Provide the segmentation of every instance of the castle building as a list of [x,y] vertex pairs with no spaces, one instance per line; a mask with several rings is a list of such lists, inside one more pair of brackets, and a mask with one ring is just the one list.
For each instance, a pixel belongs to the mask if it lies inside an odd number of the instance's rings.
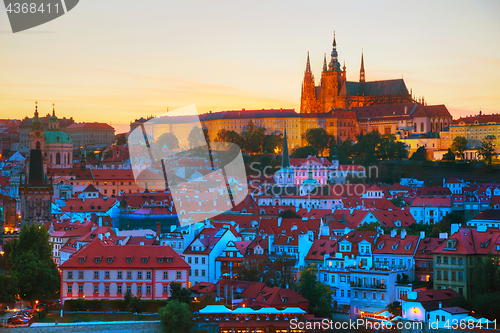
[[362,106],[382,104],[390,104],[411,103],[412,99],[403,79],[372,81],[366,82],[365,77],[364,60],[362,54],[359,82],[346,81],[346,66],[341,67],[338,58],[337,46],[335,37],[334,35],[333,46],[330,62],[327,67],[326,53],[324,59],[323,70],[321,74],[320,86],[316,86],[314,76],[311,70],[310,62],[308,53],[305,73],[302,85],[300,113],[325,113],[337,108],[346,109]]

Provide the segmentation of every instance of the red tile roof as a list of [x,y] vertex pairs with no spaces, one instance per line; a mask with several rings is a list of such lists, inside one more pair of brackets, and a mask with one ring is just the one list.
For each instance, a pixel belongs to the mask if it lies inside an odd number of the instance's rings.
[[[191,267],[184,261],[182,257],[169,246],[150,246],[146,245],[142,246],[128,245],[106,245],[98,239],[95,240],[82,248],[69,259],[60,266],[61,269],[70,269],[74,268],[78,269],[89,268],[95,269],[114,268],[139,268],[150,269],[154,268],[159,269],[163,268],[174,269],[187,269]],[[172,259],[172,263],[166,262],[169,260],[163,260],[163,264],[158,262],[158,258]],[[127,261],[128,257],[133,259],[129,264]],[[109,258],[112,262],[107,262]],[[144,263],[143,259],[148,259]]]
[[380,235],[378,238],[373,250],[373,254],[387,254],[410,255],[414,255],[418,245],[419,241],[419,235],[408,235],[402,240],[400,235],[396,235],[395,237],[391,237],[391,235]]

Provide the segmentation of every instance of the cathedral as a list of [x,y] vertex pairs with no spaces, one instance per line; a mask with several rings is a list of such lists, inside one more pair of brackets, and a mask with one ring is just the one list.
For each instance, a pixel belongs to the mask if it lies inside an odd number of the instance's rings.
[[324,58],[323,69],[321,76],[320,86],[316,86],[314,76],[311,70],[309,57],[308,53],[306,68],[302,85],[300,113],[325,113],[335,109],[350,109],[354,107],[383,104],[396,104],[409,103],[413,102],[412,98],[405,84],[403,79],[399,79],[375,81],[365,81],[365,75],[363,55],[362,54],[359,82],[346,81],[346,65],[342,67],[338,60],[337,46],[335,36],[334,37],[330,63],[327,64],[326,53]]

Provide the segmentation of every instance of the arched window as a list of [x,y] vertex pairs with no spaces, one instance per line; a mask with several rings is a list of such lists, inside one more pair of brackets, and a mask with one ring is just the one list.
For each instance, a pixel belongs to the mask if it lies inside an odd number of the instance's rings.
[[434,130],[434,124],[431,120],[431,125],[430,123],[431,127],[430,129],[432,133]]
[[413,128],[414,126],[414,132],[417,132],[417,125],[415,122]]
[[444,127],[443,126],[443,122],[441,122],[441,130],[442,132]]
[[41,149],[41,145],[39,141],[36,141],[35,147],[37,148],[35,149]]
[[423,132],[424,132],[424,123],[422,122],[420,126],[420,131]]
[[61,164],[61,157],[60,153],[57,153],[56,156],[56,164],[59,165]]

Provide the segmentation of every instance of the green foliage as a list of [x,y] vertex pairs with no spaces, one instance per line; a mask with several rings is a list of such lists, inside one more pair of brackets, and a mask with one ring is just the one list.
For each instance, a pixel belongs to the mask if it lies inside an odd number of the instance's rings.
[[421,146],[413,153],[410,159],[410,160],[415,161],[426,161],[428,160],[427,155],[427,151],[425,147],[423,146]]
[[0,274],[0,303],[13,303],[15,300],[15,296],[18,292],[17,281],[16,277]]
[[128,312],[129,310],[130,312],[130,306],[132,299],[133,296],[131,292],[127,290],[125,294],[124,295],[124,301]]
[[377,231],[378,226],[379,228],[379,223],[377,222],[372,222],[370,223],[364,223],[355,230],[360,231]]
[[495,137],[491,135],[489,135],[481,141],[481,145],[478,149],[478,155],[487,165],[491,166],[492,162],[492,158],[496,155],[495,150],[495,145],[494,141]]
[[474,295],[480,295],[489,294],[500,290],[500,279],[499,272],[497,268],[491,260],[483,260],[481,264],[475,265],[472,272],[471,285]]
[[273,261],[268,258],[263,259],[247,258],[244,259],[240,267],[238,275],[238,279],[243,281],[260,282],[264,283],[269,286],[272,287],[276,286],[282,288],[292,288],[295,283],[293,277],[294,277],[292,269],[295,265],[296,259],[290,256],[284,255],[275,257],[277,258]]
[[396,316],[402,316],[402,307],[400,302],[398,301],[394,301],[386,306],[386,309],[392,314]]
[[456,212],[452,212],[444,216],[442,221],[438,223],[432,224],[414,223],[410,225],[406,228],[408,235],[419,235],[421,231],[425,232],[426,237],[438,238],[440,233],[446,232],[450,233],[451,229],[451,224],[457,224],[464,223],[464,216],[460,213]]
[[409,276],[407,274],[403,273],[401,275],[399,274],[398,273],[396,283],[399,284],[409,284],[410,282]]
[[188,304],[181,302],[177,300],[172,300],[167,303],[167,305],[159,309],[159,316],[162,324],[166,332],[171,333],[182,333],[189,332],[191,328],[192,324],[192,314],[189,310]]
[[80,298],[73,300],[73,305],[74,309],[78,311],[82,311],[87,310],[86,303],[86,302],[83,298]]
[[327,133],[325,129],[321,128],[311,128],[306,131],[301,137],[306,140],[309,145],[314,147],[318,150],[320,155],[322,156],[323,151],[335,145],[335,138],[331,135]]
[[396,207],[403,207],[408,206],[408,203],[404,200],[403,196],[397,196],[390,200]]
[[333,292],[329,286],[321,282],[317,281],[318,270],[316,265],[308,265],[303,268],[300,273],[299,283],[297,289],[302,296],[309,300],[309,312],[313,314],[317,317],[327,318],[331,318],[332,312],[332,296]]
[[464,156],[464,152],[467,148],[467,144],[468,142],[466,138],[461,136],[459,136],[454,138],[451,147],[450,147],[452,152],[458,157],[463,158]]
[[373,163],[377,160],[400,160],[408,158],[408,152],[404,143],[396,140],[395,136],[391,134],[382,135],[377,131],[373,131],[366,134],[361,134],[357,136],[357,142],[353,148],[354,152],[353,152],[358,161],[363,163],[365,165],[369,165]]
[[493,293],[489,293],[477,296],[472,299],[471,303],[471,307],[475,312],[476,315],[492,320],[500,318],[500,290]]
[[347,139],[330,150],[330,156],[334,158],[335,158],[335,154],[339,162],[339,164],[350,164],[352,160],[356,154],[356,145],[352,140],[348,139]]
[[121,134],[117,135],[115,139],[116,139],[116,145],[122,146],[126,144],[127,143],[127,139],[125,134]]
[[446,154],[444,154],[442,160],[445,161],[455,161],[455,155],[451,149],[449,147],[448,150]]
[[178,301],[182,303],[190,304],[191,302],[191,292],[188,288],[183,288],[181,283],[173,282],[171,282],[169,286],[170,290],[170,294],[169,301],[174,300]]
[[244,131],[242,133],[243,142],[242,143],[242,147],[246,152],[255,154],[263,152],[263,147],[266,129],[263,127],[259,127],[257,128],[251,119],[246,126]]
[[200,127],[196,126],[194,126],[191,130],[188,137],[188,140],[190,148],[193,149],[198,147],[205,146],[207,143],[206,139],[204,135],[204,131],[202,131]]
[[24,225],[18,239],[11,240],[11,251],[9,255],[9,260],[11,264],[10,275],[16,278],[18,283],[20,297],[25,300],[32,302],[38,299],[55,299],[59,292],[60,282],[60,277],[56,266],[52,259],[52,245],[49,241],[49,235],[45,228],[32,223],[30,226]]
[[295,148],[291,153],[291,157],[296,158],[306,158],[310,156],[317,156],[318,154],[318,149],[313,146],[307,146],[303,147]]
[[283,147],[283,135],[281,134],[272,134],[268,135],[265,135],[263,144],[262,149],[264,153],[274,153],[276,149],[278,149],[282,151]]
[[279,213],[279,217],[286,218],[300,218],[302,217],[293,210],[289,209],[288,209]]
[[223,129],[218,132],[216,139],[215,137],[215,142],[227,142],[235,144],[239,146],[243,145],[242,144],[243,138],[236,132],[232,130],[229,131],[225,129]]
[[392,179],[392,183],[398,183],[401,181],[402,171],[399,165],[397,164],[396,164],[393,169],[392,173],[391,174]]
[[178,139],[175,135],[174,133],[164,133],[157,138],[156,143],[159,149],[162,149],[165,144],[167,146],[169,150],[174,150],[179,148],[179,143]]
[[130,301],[130,311],[136,313],[142,313],[144,309],[144,301],[139,297],[134,296]]
[[266,130],[264,127],[256,127],[253,121],[251,119],[240,136],[236,131],[223,129],[219,131],[215,140],[217,142],[229,142],[237,145],[241,148],[243,152],[252,154],[267,153],[274,153],[275,149],[282,149],[283,139],[283,134],[265,134]]

